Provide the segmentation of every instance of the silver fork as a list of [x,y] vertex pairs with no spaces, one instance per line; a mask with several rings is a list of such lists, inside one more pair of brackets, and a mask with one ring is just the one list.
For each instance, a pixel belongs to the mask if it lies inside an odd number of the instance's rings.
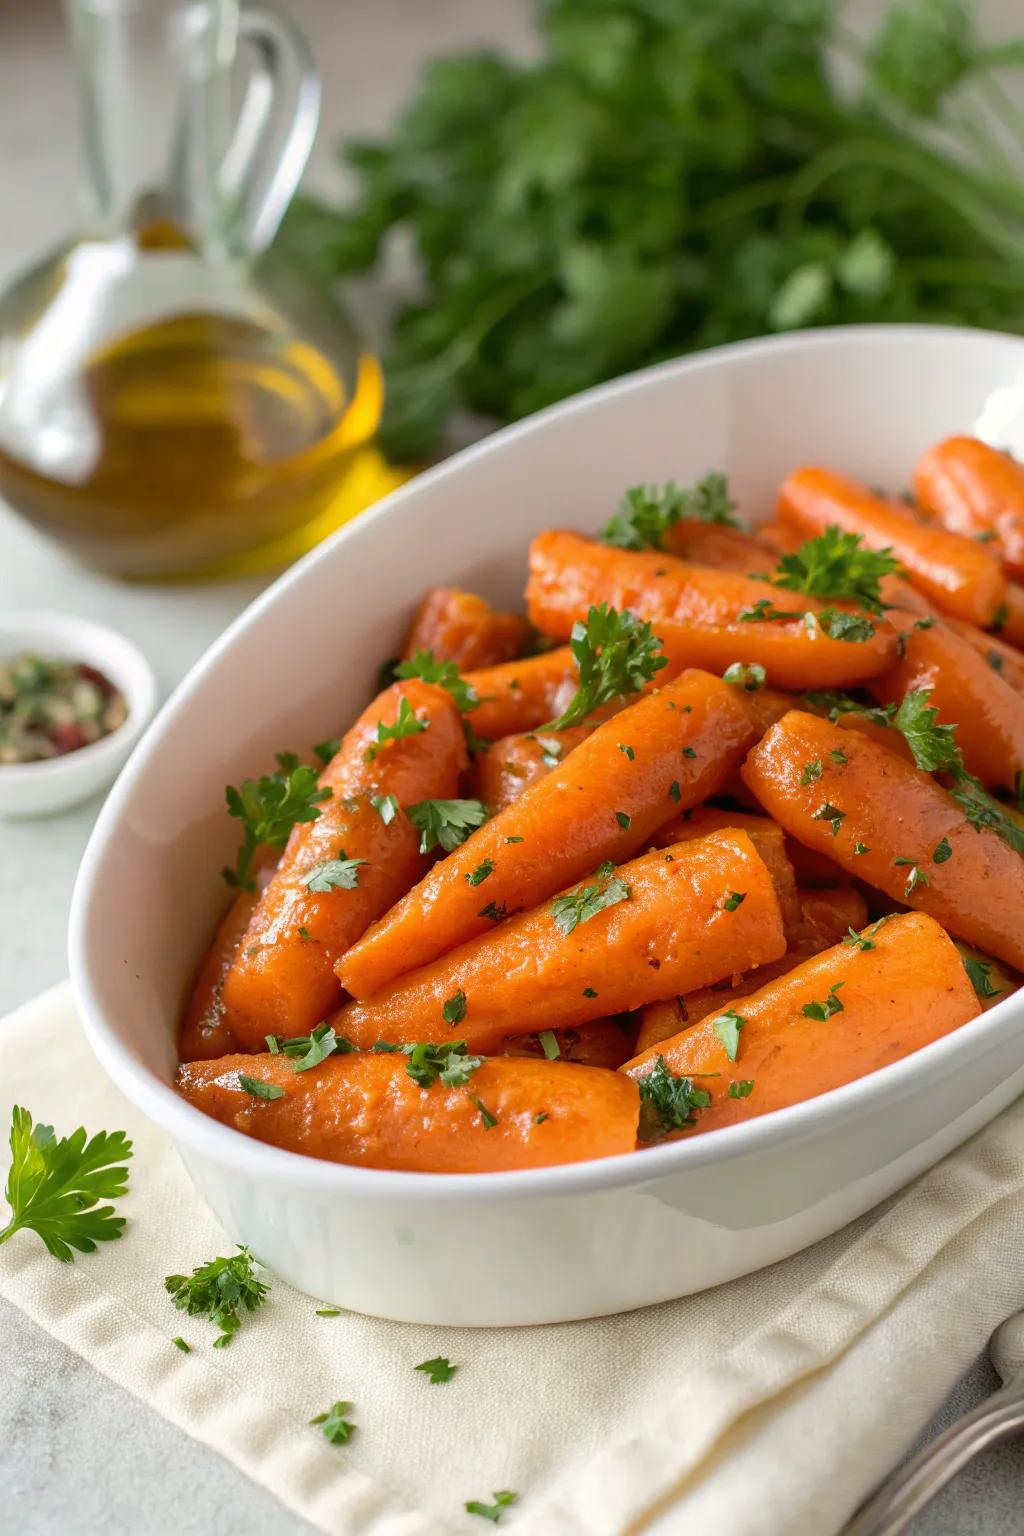
[[1024,1429],[1024,1310],[1005,1320],[993,1333],[989,1347],[990,1359],[1005,1384],[971,1412],[965,1415],[911,1460],[886,1479],[843,1529],[840,1536],[899,1536],[922,1509],[978,1452]]

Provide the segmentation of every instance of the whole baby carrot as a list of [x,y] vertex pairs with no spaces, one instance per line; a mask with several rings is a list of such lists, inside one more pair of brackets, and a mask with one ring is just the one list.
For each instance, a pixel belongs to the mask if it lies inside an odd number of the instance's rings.
[[634,1150],[640,1101],[634,1084],[620,1073],[556,1061],[501,1058],[473,1062],[462,1081],[450,1084],[438,1078],[426,1087],[409,1075],[410,1057],[389,1053],[334,1054],[313,1069],[297,1071],[284,1054],[239,1055],[182,1065],[176,1088],[193,1106],[244,1134],[286,1150],[340,1163],[412,1172],[473,1173],[539,1167],[607,1156]]
[[1024,585],[1008,580],[1003,603],[992,618],[991,628],[1004,640],[1019,650],[1024,650]]
[[636,1053],[637,1032],[633,1015],[621,1015],[616,1018],[599,1018],[572,1029],[561,1029],[544,1036],[534,1034],[514,1037],[505,1044],[505,1054],[537,1058],[550,1055],[554,1050],[557,1060],[615,1070]]
[[1024,693],[1024,653],[998,635],[947,615],[944,621],[947,627],[964,640],[1018,693]]
[[972,825],[961,806],[932,777],[858,731],[840,729],[828,721],[796,710],[772,727],[748,755],[741,774],[768,814],[796,838],[894,899],[931,914],[951,932],[1019,969],[1024,963],[1024,862],[990,827]]
[[574,533],[550,531],[533,539],[527,595],[530,616],[537,629],[562,641],[593,604],[604,602],[652,622],[670,663],[702,666],[720,673],[737,661],[760,664],[775,687],[799,689],[839,687],[858,683],[885,670],[896,655],[896,636],[884,618],[870,618],[841,604],[828,604],[734,572],[688,563],[657,552],[613,549]]
[[494,741],[488,751],[476,754],[470,773],[471,792],[494,812],[503,809],[517,799],[534,783],[560,764],[571,751],[593,733],[600,721],[595,718],[592,722],[558,731],[540,731],[515,734]]
[[351,948],[336,969],[345,989],[355,997],[367,997],[405,971],[427,963],[512,914],[533,907],[595,869],[603,860],[621,861],[638,851],[665,820],[716,791],[756,737],[739,690],[703,672],[689,671],[659,691],[643,697],[599,727],[561,763],[457,847]]
[[922,455],[914,470],[914,492],[919,505],[948,530],[970,538],[989,540],[994,551],[998,551],[1010,575],[1024,578],[1024,469],[1012,456],[974,437],[959,434],[935,444]]
[[181,1022],[179,1052],[182,1060],[206,1059],[226,1055],[239,1049],[239,1042],[225,1019],[225,1008],[222,995],[224,980],[237,954],[251,918],[279,856],[278,850],[265,847],[255,857],[252,868],[254,888],[239,891],[220,921],[212,943],[201,963],[193,983]]
[[652,838],[652,845],[660,848],[702,837],[711,832],[732,828],[740,829],[748,834],[768,868],[774,883],[787,936],[800,920],[800,905],[794,871],[785,850],[785,841],[782,829],[765,816],[733,811],[705,805],[684,812],[661,827]]
[[[937,922],[920,912],[888,917],[864,929],[858,943],[842,943],[808,960],[744,998],[735,1000],[728,1014],[708,1017],[628,1062],[621,1070],[642,1085],[653,1071],[694,1079],[710,1096],[709,1106],[696,1110],[696,1132],[709,1131],[804,1101],[883,1068],[936,1040],[979,1015],[979,1005],[956,948]],[[650,1133],[641,1119],[641,1135]]]
[[778,514],[808,536],[819,535],[830,525],[860,536],[871,549],[890,549],[914,584],[939,608],[981,626],[988,626],[1005,599],[1006,585],[1000,562],[980,543],[918,520],[905,506],[885,500],[858,483],[823,468],[807,466],[792,472],[779,488]]
[[472,729],[478,737],[489,740],[531,731],[557,718],[569,703],[577,688],[578,673],[570,648],[563,646],[525,659],[468,671],[463,678],[476,692],[479,702],[472,712]]
[[454,588],[438,587],[428,590],[421,601],[402,645],[402,659],[409,659],[421,650],[430,651],[437,661],[452,661],[461,669],[489,667],[513,660],[521,654],[530,637],[530,626],[523,615],[495,610],[480,596]]
[[[412,680],[393,686],[372,703],[349,733],[322,778],[333,790],[316,820],[294,827],[279,866],[256,905],[223,983],[224,1021],[245,1048],[258,1049],[268,1034],[304,1035],[341,999],[333,964],[363,931],[422,875],[427,861],[420,851],[420,836],[405,813],[405,806],[422,800],[455,797],[466,756],[461,717],[448,691],[434,685]],[[390,730],[402,716],[418,728],[401,737],[380,739],[379,726]]]
[[336,1031],[364,1049],[380,1038],[442,1042],[456,1032],[475,1050],[491,1051],[522,1032],[526,1020],[534,1032],[576,1027],[599,1017],[631,1010],[662,996],[706,984],[743,967],[776,958],[786,949],[780,910],[769,872],[746,833],[729,831],[649,853],[614,870],[600,871],[582,884],[405,975],[362,1002],[349,1002],[332,1020]]
[[988,786],[1012,788],[1018,773],[1024,768],[1024,698],[965,640],[944,624],[932,623],[925,627],[911,615],[891,613],[890,620],[903,636],[902,656],[888,672],[868,684],[870,690],[882,703],[898,703],[910,690],[930,689],[930,704],[939,710],[939,722],[957,726],[957,738],[968,770]]

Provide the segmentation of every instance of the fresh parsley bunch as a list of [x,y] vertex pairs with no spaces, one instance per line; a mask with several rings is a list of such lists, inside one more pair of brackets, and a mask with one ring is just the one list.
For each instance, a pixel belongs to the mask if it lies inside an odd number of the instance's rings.
[[413,462],[438,453],[449,418],[462,408],[507,421],[647,362],[766,332],[845,322],[951,320],[1008,330],[1024,327],[1024,182],[1014,156],[1024,129],[999,75],[1024,64],[1024,39],[989,47],[978,34],[971,0],[901,0],[888,6],[877,33],[864,43],[851,36],[836,0],[538,0],[539,57],[524,62],[490,51],[435,59],[387,138],[349,143],[344,155],[355,181],[354,199],[340,212],[303,198],[293,206],[281,237],[306,264],[330,278],[375,267],[385,238],[398,228],[412,241],[419,269],[419,298],[398,313],[385,357],[387,385],[382,441],[390,457]]

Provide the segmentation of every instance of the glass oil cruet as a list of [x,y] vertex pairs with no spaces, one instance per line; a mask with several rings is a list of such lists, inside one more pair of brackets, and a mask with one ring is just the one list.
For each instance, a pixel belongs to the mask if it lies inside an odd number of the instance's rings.
[[[307,43],[287,17],[264,4],[226,0],[65,0],[81,99],[88,222],[81,236],[20,278],[0,300],[0,497],[87,563],[129,578],[236,572],[284,562],[390,486],[386,468],[371,445],[381,406],[380,372],[334,299],[270,244],[307,160],[319,112],[319,85]],[[243,88],[238,78],[244,55],[253,60]]]

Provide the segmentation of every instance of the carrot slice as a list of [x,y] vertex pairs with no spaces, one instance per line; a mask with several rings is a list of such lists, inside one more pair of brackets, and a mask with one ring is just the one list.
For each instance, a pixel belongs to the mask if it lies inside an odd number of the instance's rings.
[[810,536],[819,535],[830,525],[861,536],[865,544],[874,549],[890,548],[916,586],[939,608],[978,625],[987,626],[1005,599],[1006,583],[1000,564],[982,544],[917,520],[908,508],[873,494],[866,487],[822,467],[803,467],[790,474],[779,489],[778,514]]
[[608,860],[621,862],[646,844],[655,830],[679,810],[698,803],[717,790],[756,737],[739,691],[706,673],[690,671],[658,692],[647,695],[601,726],[560,764],[450,854],[354,945],[337,967],[345,989],[355,997],[368,997],[402,973],[426,963],[494,925],[506,915],[534,907]]
[[454,588],[439,587],[428,590],[421,601],[402,646],[402,659],[412,658],[418,650],[431,651],[437,661],[452,661],[462,669],[489,667],[512,660],[519,656],[529,641],[530,627],[524,616],[494,609],[480,596]]
[[961,435],[947,438],[931,447],[920,458],[914,472],[914,493],[923,510],[936,518],[947,530],[976,540],[981,537],[992,541],[992,550],[998,550],[1011,576],[1024,577],[1024,469],[1013,457],[974,437]]
[[[993,830],[974,827],[954,799],[930,776],[857,731],[843,731],[825,720],[795,710],[771,728],[749,754],[741,774],[769,815],[794,837],[893,898],[932,915],[951,932],[1019,969],[1024,962],[1024,861]],[[807,776],[807,764],[820,764],[821,775]],[[840,749],[842,761],[831,755]]]
[[711,1016],[633,1059],[621,1070],[639,1082],[662,1060],[673,1075],[693,1077],[711,1096],[711,1106],[697,1111],[696,1132],[709,1131],[807,1100],[885,1067],[945,1035],[978,1015],[979,1005],[956,948],[937,922],[923,913],[909,913],[885,919],[864,929],[862,946],[840,944],[810,959],[731,1006],[742,1022],[724,1028]]
[[854,641],[831,638],[820,625],[811,630],[801,617],[778,620],[757,617],[767,612],[820,614],[825,609],[848,611],[844,604],[826,604],[735,572],[691,564],[657,552],[630,552],[608,547],[571,532],[550,531],[537,537],[531,545],[527,597],[531,620],[543,632],[558,640],[567,639],[575,622],[584,619],[591,605],[606,602],[651,622],[671,663],[701,666],[720,673],[737,660],[764,665],[769,682],[778,687],[798,689],[830,688],[856,684],[885,670],[896,655],[896,635],[884,619],[875,619],[870,638]]
[[958,726],[957,737],[967,768],[988,786],[1013,787],[1017,773],[1024,767],[1024,698],[966,641],[948,627],[937,622],[924,629],[911,615],[892,613],[891,620],[904,637],[902,656],[886,674],[868,684],[871,692],[883,703],[898,703],[911,689],[930,689],[930,703],[938,709],[938,721]]
[[[420,837],[401,807],[426,799],[454,797],[466,757],[461,717],[449,693],[433,685],[413,680],[395,685],[375,700],[352,728],[322,778],[333,790],[317,820],[294,827],[278,868],[257,903],[223,984],[224,1021],[244,1047],[258,1050],[267,1034],[304,1035],[340,1001],[341,989],[332,966],[356,938],[423,874],[427,861],[419,850]],[[390,740],[367,762],[365,753],[377,744],[377,722],[393,723],[404,698],[425,728],[400,739]],[[330,871],[339,859],[361,861],[353,869]],[[393,797],[384,807],[374,807],[370,795]]]
[[349,1002],[334,1019],[335,1029],[363,1048],[380,1038],[443,1042],[456,1029],[473,1050],[492,1050],[521,1032],[526,1019],[534,1031],[575,1027],[606,1014],[629,1011],[668,993],[691,990],[743,967],[775,958],[785,950],[780,909],[769,872],[746,833],[729,831],[648,854],[517,917],[392,983],[364,1002]]
[[[177,1075],[177,1091],[196,1108],[250,1137],[287,1150],[339,1163],[413,1172],[472,1173],[531,1168],[602,1157],[634,1150],[639,1103],[636,1087],[620,1073],[556,1061],[498,1058],[482,1062],[464,1085],[449,1087],[438,1080],[424,1089],[407,1074],[405,1056],[372,1053],[333,1055],[317,1067],[298,1073],[283,1055],[243,1055],[182,1065]],[[244,1089],[240,1076],[281,1091],[280,1096],[265,1100]]]

